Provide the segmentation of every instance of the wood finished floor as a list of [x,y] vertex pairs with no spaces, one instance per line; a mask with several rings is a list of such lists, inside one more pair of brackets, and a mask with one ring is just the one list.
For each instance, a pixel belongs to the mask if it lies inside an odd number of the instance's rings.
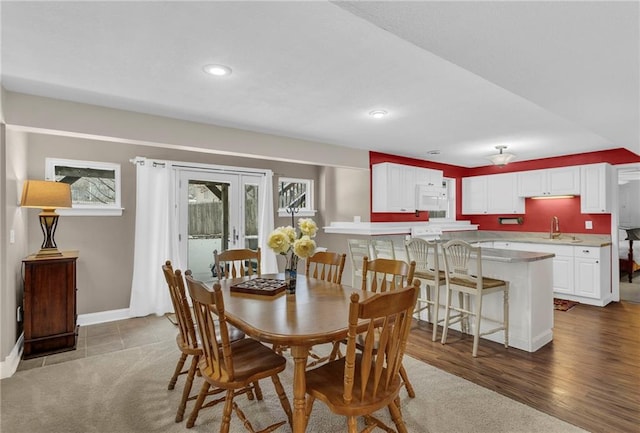
[[594,433],[640,433],[640,304],[619,301],[603,308],[580,304],[566,312],[554,311],[554,340],[536,352],[530,353],[513,348],[505,349],[502,345],[481,339],[477,359],[471,356],[472,337],[450,331],[447,345],[431,341],[431,325],[424,322],[414,325],[407,344],[407,354],[437,367]]

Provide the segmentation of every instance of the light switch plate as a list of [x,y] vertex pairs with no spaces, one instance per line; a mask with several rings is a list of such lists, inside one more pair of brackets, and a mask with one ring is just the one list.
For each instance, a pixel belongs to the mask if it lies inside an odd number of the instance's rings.
[[593,229],[593,226],[592,221],[585,221],[585,229],[589,229],[589,230]]
[[9,235],[9,240],[10,244],[14,244],[15,242],[15,230],[11,229]]

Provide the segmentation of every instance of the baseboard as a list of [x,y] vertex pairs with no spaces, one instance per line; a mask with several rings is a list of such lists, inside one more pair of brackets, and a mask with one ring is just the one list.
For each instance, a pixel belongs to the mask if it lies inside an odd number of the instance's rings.
[[78,316],[77,321],[77,325],[84,326],[121,320],[130,318],[129,311],[129,307],[124,309],[112,310],[93,313],[82,314]]
[[18,339],[9,355],[0,363],[0,379],[11,377],[16,371],[18,367],[22,354],[24,342],[24,333],[22,333]]

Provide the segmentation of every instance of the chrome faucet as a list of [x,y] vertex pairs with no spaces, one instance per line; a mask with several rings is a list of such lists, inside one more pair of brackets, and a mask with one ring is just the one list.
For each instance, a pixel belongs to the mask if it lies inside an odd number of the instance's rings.
[[559,220],[557,216],[553,216],[551,220],[551,225],[549,238],[551,239],[555,239],[559,238],[561,234],[560,231],[559,224]]

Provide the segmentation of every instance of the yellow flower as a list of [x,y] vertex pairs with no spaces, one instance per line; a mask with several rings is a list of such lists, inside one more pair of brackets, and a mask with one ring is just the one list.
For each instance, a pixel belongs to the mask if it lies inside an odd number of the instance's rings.
[[279,227],[270,234],[267,243],[269,247],[277,253],[281,254],[285,254],[290,249],[291,245],[290,237],[285,228]]
[[301,238],[296,240],[293,244],[293,250],[296,255],[302,258],[310,257],[314,252],[316,247],[316,243],[307,235],[303,235]]
[[280,229],[288,236],[289,242],[289,243],[293,243],[295,240],[297,236],[295,229],[291,226],[285,226],[287,227],[282,227],[278,228]]
[[298,222],[299,227],[302,235],[306,235],[310,237],[315,237],[318,228],[316,224],[312,219],[308,218],[301,218]]

